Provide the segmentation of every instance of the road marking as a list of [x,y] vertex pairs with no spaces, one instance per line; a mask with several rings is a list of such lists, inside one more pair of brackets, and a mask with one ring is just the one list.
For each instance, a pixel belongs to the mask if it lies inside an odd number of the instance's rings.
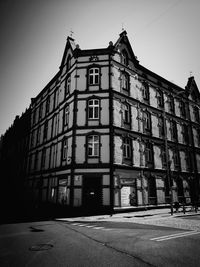
[[105,227],[93,227],[93,229],[97,229],[98,230],[99,229],[103,229]]
[[158,237],[150,239],[150,240],[159,242],[162,241],[173,239],[192,235],[200,234],[200,232],[194,231],[190,231],[188,232],[184,232],[170,235]]

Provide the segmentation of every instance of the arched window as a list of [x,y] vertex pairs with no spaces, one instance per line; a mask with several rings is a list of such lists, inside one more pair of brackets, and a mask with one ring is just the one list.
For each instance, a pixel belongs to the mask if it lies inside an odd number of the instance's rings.
[[121,63],[125,65],[126,66],[128,66],[129,61],[128,58],[128,54],[126,50],[123,50],[121,56]]
[[99,119],[99,100],[97,99],[90,99],[88,102],[88,119]]
[[99,68],[97,67],[93,67],[89,69],[89,78],[88,76],[89,85],[98,85],[100,80],[99,78],[100,74]]

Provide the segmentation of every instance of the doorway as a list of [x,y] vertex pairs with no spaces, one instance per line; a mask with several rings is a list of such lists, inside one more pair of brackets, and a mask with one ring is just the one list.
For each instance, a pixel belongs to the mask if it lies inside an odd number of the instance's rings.
[[83,185],[83,207],[88,211],[94,211],[100,209],[102,206],[102,177],[95,174],[91,175],[84,176]]

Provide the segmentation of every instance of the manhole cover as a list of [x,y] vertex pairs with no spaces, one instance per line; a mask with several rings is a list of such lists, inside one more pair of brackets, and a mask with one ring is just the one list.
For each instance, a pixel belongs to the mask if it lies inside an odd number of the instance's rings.
[[28,249],[31,251],[39,251],[48,250],[54,247],[53,246],[52,244],[47,244],[49,243],[45,244],[46,243],[42,244],[37,244],[33,246],[32,246]]

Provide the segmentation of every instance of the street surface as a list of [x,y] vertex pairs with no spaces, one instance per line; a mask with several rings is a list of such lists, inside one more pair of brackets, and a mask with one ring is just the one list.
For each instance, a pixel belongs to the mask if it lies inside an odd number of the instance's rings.
[[[99,216],[98,218],[73,218],[62,220],[0,225],[0,266],[38,267],[77,266],[85,267],[92,266],[160,266],[180,266],[195,267],[200,266],[200,232],[198,228],[199,220],[200,216],[197,214],[193,216],[173,217],[160,216],[138,217],[133,218],[128,215],[108,217]],[[184,225],[191,225],[190,229],[186,227],[178,228],[181,223]],[[162,226],[158,225],[158,221],[162,224],[171,224],[168,226]],[[174,222],[174,227],[170,226]]]

